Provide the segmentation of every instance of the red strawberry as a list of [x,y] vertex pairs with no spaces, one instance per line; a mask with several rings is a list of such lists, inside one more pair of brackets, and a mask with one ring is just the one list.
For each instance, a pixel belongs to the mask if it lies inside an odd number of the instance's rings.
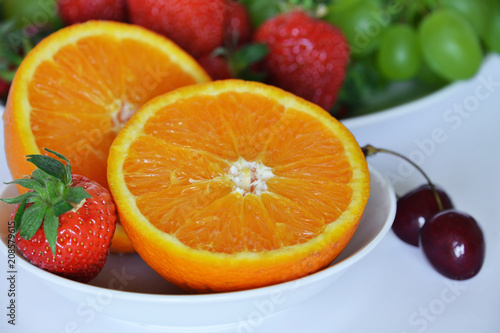
[[257,70],[254,65],[263,59],[267,53],[267,47],[263,44],[255,44],[249,43],[244,45],[236,50],[224,48],[218,48],[209,54],[202,56],[197,59],[200,64],[214,80],[219,80],[233,78],[237,78],[245,80],[249,80],[262,81],[263,77],[262,73]]
[[127,11],[126,0],[57,0],[57,6],[59,15],[65,24],[69,25],[90,20],[108,20],[124,22],[127,20]]
[[0,99],[6,97],[8,93],[10,87],[10,83],[7,82],[1,79],[0,80]]
[[186,0],[182,1],[176,0],[128,0],[129,12],[132,23],[140,25],[164,35],[172,40],[189,53],[196,57],[209,53],[217,47],[223,44],[224,34],[225,10],[226,0]]
[[251,40],[252,28],[248,12],[245,6],[239,2],[231,0],[226,1],[225,25],[225,29],[224,36],[226,43],[231,43],[228,45],[241,45],[250,41]]
[[348,45],[344,36],[341,31],[326,22],[311,17],[301,11],[295,11],[278,15],[270,19],[260,26],[255,35],[254,41],[266,43],[270,51],[263,63],[264,69],[269,75],[269,83],[280,87],[319,105],[329,111],[334,104],[345,76],[349,55]]
[[218,56],[211,54],[207,54],[197,59],[199,63],[205,70],[210,76],[214,80],[220,80],[232,78],[234,77],[231,70],[227,60],[224,56],[220,55]]
[[16,232],[15,241],[21,253],[33,264],[41,268],[59,275],[76,281],[87,282],[95,278],[102,269],[107,259],[116,224],[116,210],[110,194],[104,187],[85,177],[71,174],[71,166],[65,157],[53,151],[45,149],[66,161],[66,165],[52,157],[40,155],[29,155],[27,160],[38,167],[29,178],[18,179],[10,182],[25,187],[31,190],[15,198],[2,200],[8,203],[17,203],[18,207],[12,216]]

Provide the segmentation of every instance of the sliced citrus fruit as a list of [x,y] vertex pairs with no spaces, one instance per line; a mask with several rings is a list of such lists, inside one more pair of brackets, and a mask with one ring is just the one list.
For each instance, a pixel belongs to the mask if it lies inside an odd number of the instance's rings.
[[[142,27],[113,22],[93,21],[61,29],[40,42],[26,57],[17,71],[10,93],[4,115],[6,156],[13,179],[32,173],[34,167],[25,161],[25,155],[44,153],[43,146],[64,154],[71,162],[74,171],[107,186],[106,170],[107,156],[112,141],[123,125],[138,108],[151,98],[179,87],[209,81],[207,74],[190,56],[169,40]],[[117,233],[121,235],[120,247],[126,248],[128,240],[119,227]]]
[[108,180],[126,231],[140,256],[164,278],[189,291],[202,292],[239,290],[269,285],[297,278],[315,272],[331,263],[347,244],[356,229],[369,196],[369,173],[365,158],[352,134],[339,122],[318,106],[277,88],[254,82],[227,80],[181,88],[151,100],[135,114],[118,135],[111,147],[108,162]]

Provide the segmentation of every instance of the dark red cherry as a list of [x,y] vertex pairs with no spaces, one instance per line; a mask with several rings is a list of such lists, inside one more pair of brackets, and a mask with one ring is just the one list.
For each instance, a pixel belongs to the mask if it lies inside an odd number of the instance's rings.
[[485,256],[485,244],[483,234],[479,226],[473,217],[465,213],[454,210],[447,210],[436,215],[426,222],[422,228],[420,236],[422,247],[426,256],[434,268],[443,275],[451,279],[460,280],[468,279],[476,275],[480,270],[483,264]]
[[[419,238],[420,228],[434,215],[441,211],[438,205],[437,200],[432,188],[429,184],[425,184],[409,192],[398,199],[395,219],[393,223],[392,228],[396,235],[402,240],[407,243],[419,247]],[[439,187],[434,185],[441,201],[443,210],[450,209],[454,207],[451,200],[444,190]]]

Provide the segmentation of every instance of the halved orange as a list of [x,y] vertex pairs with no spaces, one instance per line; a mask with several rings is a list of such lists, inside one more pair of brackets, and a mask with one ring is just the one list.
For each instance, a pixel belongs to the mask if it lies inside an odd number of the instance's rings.
[[[139,107],[152,98],[179,87],[209,81],[209,77],[193,58],[168,39],[141,27],[114,22],[94,21],[64,28],[52,34],[37,45],[26,57],[16,73],[4,114],[6,156],[13,179],[32,173],[33,165],[25,161],[25,155],[45,153],[42,148],[46,147],[63,154],[71,161],[74,171],[107,186],[106,169],[108,151],[111,143],[122,126]],[[132,250],[124,232],[119,226],[116,237],[121,236],[113,244],[120,244],[121,250]]]
[[226,80],[181,88],[151,100],[134,115],[118,135],[111,147],[108,162],[108,181],[125,229],[137,251],[148,264],[167,280],[189,291],[202,292],[242,290],[287,281],[315,272],[331,263],[347,244],[356,229],[369,196],[369,174],[366,160],[353,135],[339,122],[318,106],[280,89],[259,83],[234,80]]

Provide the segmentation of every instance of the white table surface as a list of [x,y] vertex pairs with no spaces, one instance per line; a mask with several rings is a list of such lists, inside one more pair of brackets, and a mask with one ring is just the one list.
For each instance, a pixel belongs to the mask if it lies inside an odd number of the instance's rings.
[[[483,229],[487,247],[485,263],[480,273],[472,279],[460,282],[446,279],[433,270],[420,249],[402,243],[391,231],[374,250],[348,271],[327,290],[300,305],[278,313],[253,326],[241,327],[174,330],[178,332],[369,332],[400,333],[426,332],[481,333],[500,332],[500,284],[498,280],[500,273],[500,106],[500,57],[490,57],[479,74],[474,78],[418,102],[376,116],[346,121],[361,145],[368,143],[398,151],[417,160],[435,182],[445,188],[458,208],[474,216]],[[77,311],[77,305],[53,293],[20,267],[17,276],[16,327],[7,324],[7,257],[0,260],[0,332],[123,332],[169,332],[173,330],[119,321],[96,312],[95,316],[83,315]],[[388,156],[377,156],[369,159],[371,163],[393,180],[396,191],[402,193],[424,182],[423,178],[398,159]],[[4,156],[3,126],[0,130],[0,181],[11,180]]]

